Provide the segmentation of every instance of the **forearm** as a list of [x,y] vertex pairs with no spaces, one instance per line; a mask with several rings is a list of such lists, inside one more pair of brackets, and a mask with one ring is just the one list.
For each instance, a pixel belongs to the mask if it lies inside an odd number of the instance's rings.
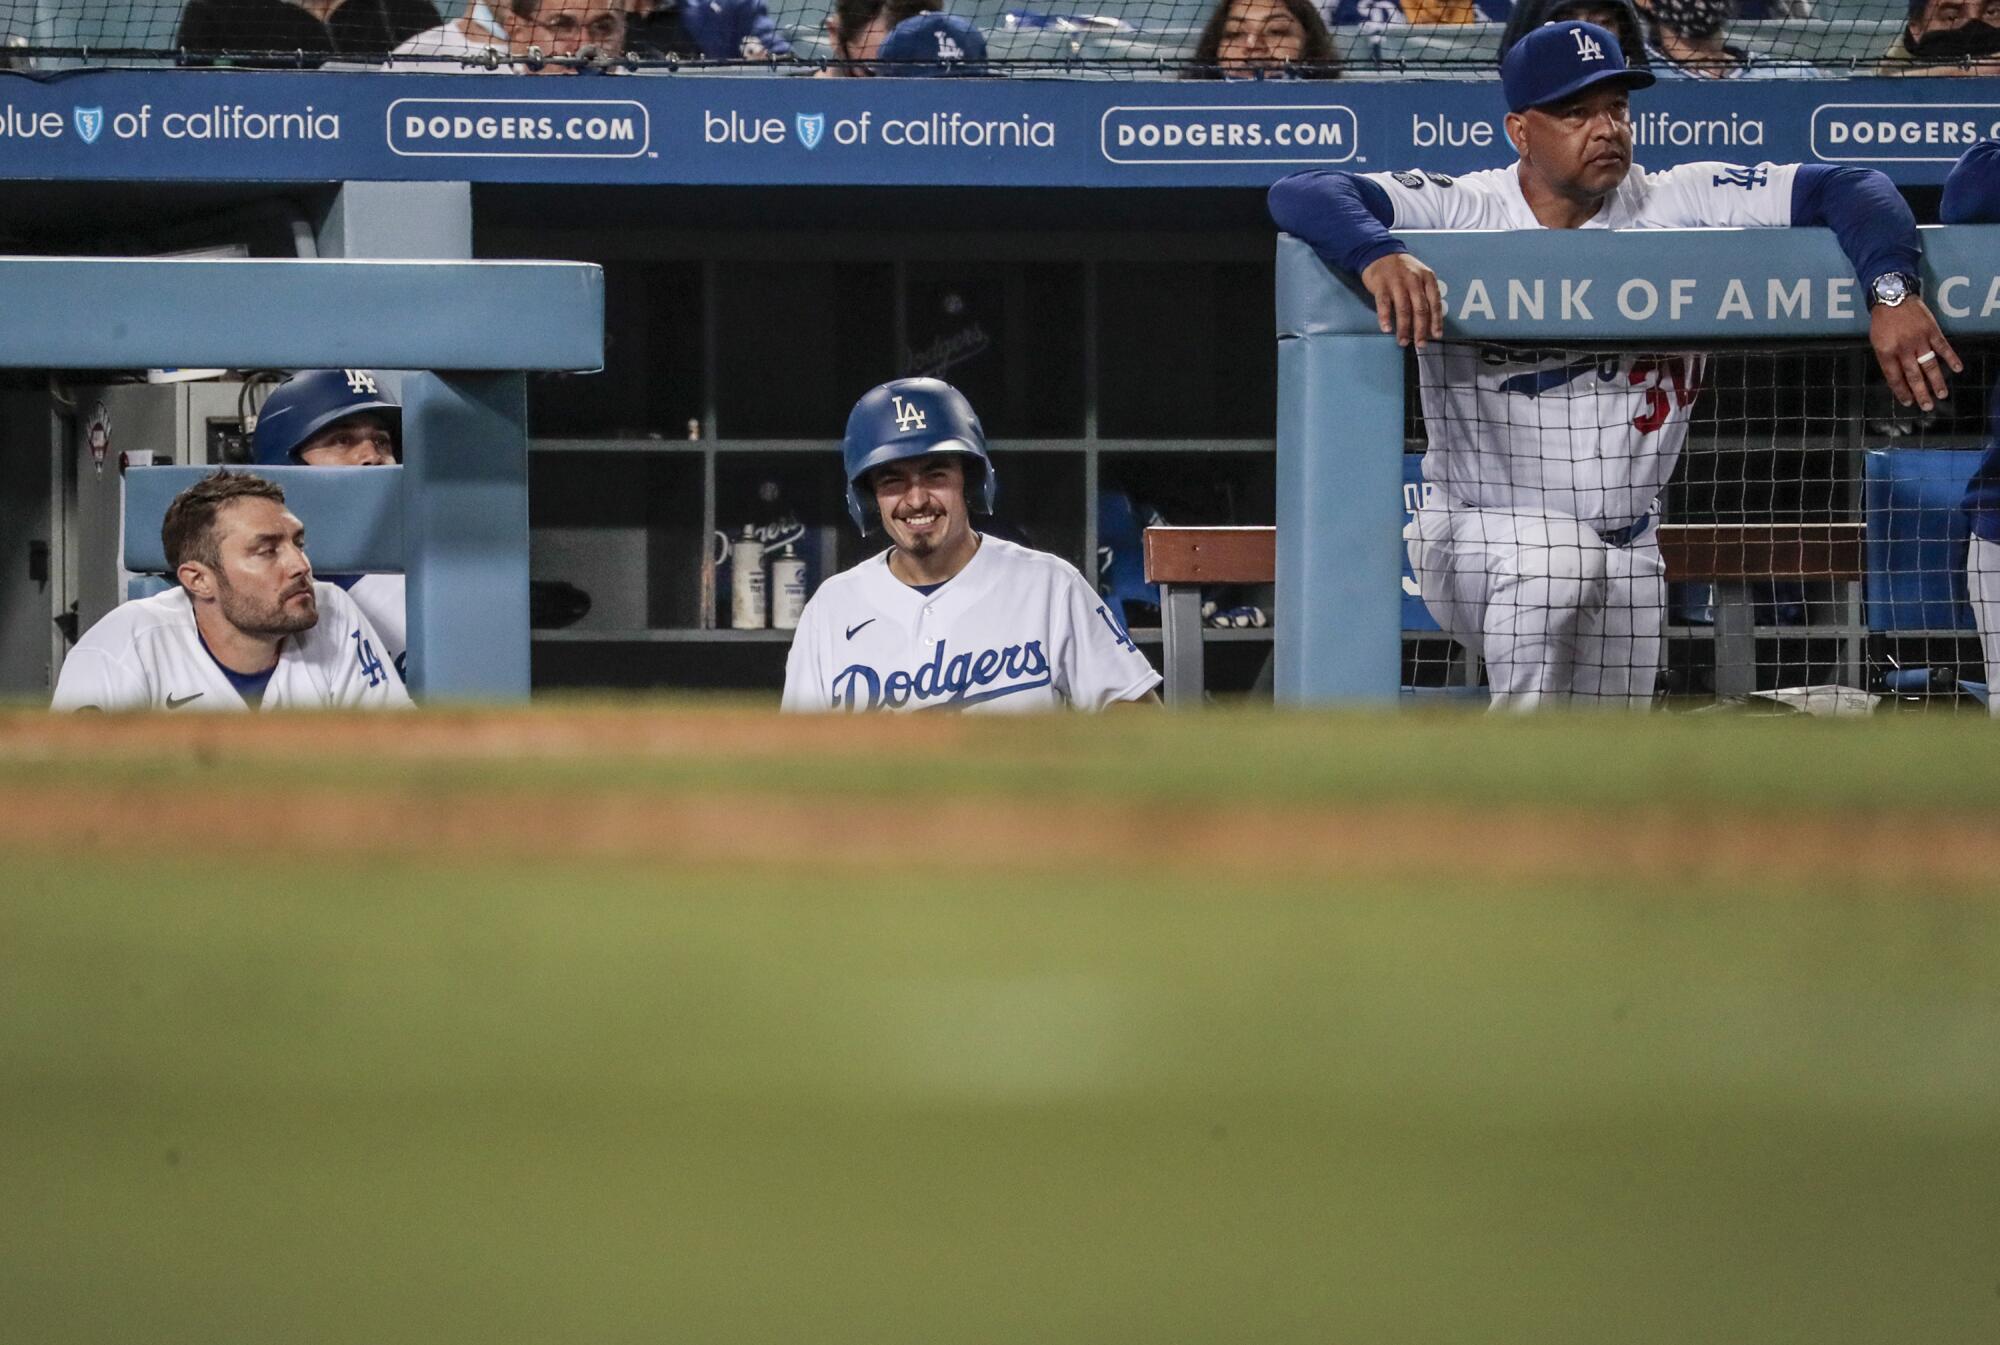
[[1922,252],[1914,216],[1888,177],[1874,170],[1819,165],[1800,166],[1794,179],[1792,221],[1795,226],[1826,227],[1834,232],[1864,288],[1889,271],[1917,274]]
[[1395,216],[1387,193],[1374,183],[1345,171],[1312,170],[1287,176],[1272,186],[1268,199],[1270,214],[1280,229],[1305,241],[1329,264],[1356,275],[1381,257],[1408,251],[1388,230]]

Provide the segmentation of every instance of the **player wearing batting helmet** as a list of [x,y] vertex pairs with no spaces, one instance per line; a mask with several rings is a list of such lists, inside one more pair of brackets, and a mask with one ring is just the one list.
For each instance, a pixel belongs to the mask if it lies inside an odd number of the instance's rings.
[[971,514],[992,514],[999,484],[979,418],[959,390],[937,379],[913,378],[886,383],[865,393],[850,415],[842,448],[849,512],[864,535],[886,533],[889,549],[822,584],[802,613],[787,661],[783,706],[793,711],[948,709],[1018,712],[1071,707],[1094,710],[1125,701],[1155,700],[1159,676],[1133,644],[1120,619],[1068,561],[975,531]]
[[[1991,693],[2000,679],[2000,376],[1987,394],[1990,437],[1983,456],[1970,481],[1964,502],[1971,533],[1967,564],[1969,593],[1981,641],[1992,713],[2000,716],[2000,700]],[[2000,223],[2000,139],[1982,141],[1967,150],[1946,178],[1939,216],[1945,224]]]
[[[262,466],[366,467],[397,464],[400,460],[401,406],[373,369],[316,369],[296,372],[274,389],[258,411],[252,441],[253,459]],[[399,674],[407,670],[406,584],[401,574],[327,575],[321,578],[341,587],[368,614]]]
[[1887,178],[1873,170],[1818,165],[1693,163],[1652,174],[1634,164],[1629,96],[1655,82],[1650,72],[1629,67],[1615,35],[1596,24],[1567,20],[1527,32],[1505,55],[1501,74],[1516,165],[1469,174],[1305,172],[1279,180],[1270,193],[1277,225],[1309,243],[1328,264],[1357,276],[1376,302],[1381,329],[1416,347],[1429,445],[1423,464],[1427,500],[1405,535],[1424,600],[1445,631],[1485,662],[1494,706],[1523,708],[1572,697],[1649,706],[1661,664],[1666,575],[1655,537],[1657,498],[1678,463],[1706,357],[1533,351],[1499,353],[1443,339],[1450,316],[1435,275],[1391,229],[1507,230],[1826,226],[1836,234],[1872,306],[1871,343],[1895,396],[1930,407],[1949,392],[1943,369],[1963,367],[1918,293],[1921,246],[1912,213]]

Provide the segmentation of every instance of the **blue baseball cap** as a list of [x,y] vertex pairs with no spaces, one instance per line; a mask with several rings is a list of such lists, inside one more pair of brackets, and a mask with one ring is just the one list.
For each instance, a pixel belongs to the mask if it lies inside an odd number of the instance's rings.
[[937,12],[926,12],[902,21],[885,37],[877,52],[878,75],[926,77],[953,74],[984,74],[988,44],[977,26],[963,17]]
[[1517,112],[1559,101],[1603,82],[1617,80],[1630,90],[1654,85],[1656,79],[1648,70],[1629,68],[1617,37],[1606,28],[1588,22],[1571,20],[1538,27],[1519,39],[1504,57],[1501,70],[1502,84],[1510,111]]

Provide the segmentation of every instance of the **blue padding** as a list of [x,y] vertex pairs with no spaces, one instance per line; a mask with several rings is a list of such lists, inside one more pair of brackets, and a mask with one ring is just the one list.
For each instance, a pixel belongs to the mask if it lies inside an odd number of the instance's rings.
[[603,367],[603,275],[597,265],[552,262],[441,262],[0,258],[0,312],[34,318],[0,324],[0,366],[29,368],[270,367],[373,367],[450,370],[593,370]]
[[174,582],[158,574],[136,574],[127,581],[126,601],[134,601],[154,596],[175,586]]
[[[1853,269],[1828,229],[1602,230],[1479,232],[1397,231],[1412,253],[1435,270],[1446,288],[1446,338],[1576,344],[1604,340],[1685,340],[1868,337],[1869,319]],[[2000,333],[2000,307],[1986,300],[2000,276],[2000,224],[1923,229],[1925,297],[1951,336]],[[1280,337],[1325,334],[1379,335],[1376,308],[1357,281],[1330,268],[1300,239],[1281,234],[1277,258],[1277,333]]]
[[[307,548],[317,573],[396,573],[405,569],[404,516],[401,467],[297,467],[262,467],[256,471],[285,490],[287,505],[307,527]],[[167,507],[178,493],[214,471],[212,467],[158,466],[131,468],[125,472],[125,569],[145,573],[164,573],[167,565],[159,531]]]
[[1868,627],[1875,632],[1975,629],[1968,602],[1965,568],[1969,531],[1961,505],[1966,482],[1982,456],[1980,450],[1880,449],[1865,453],[1866,567],[1864,586]]

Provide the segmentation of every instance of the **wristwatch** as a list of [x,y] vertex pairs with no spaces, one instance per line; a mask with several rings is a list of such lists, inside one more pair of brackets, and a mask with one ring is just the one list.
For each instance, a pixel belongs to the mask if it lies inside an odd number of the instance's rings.
[[1868,307],[1872,310],[1877,304],[1893,307],[1900,305],[1909,297],[1921,295],[1921,282],[1918,277],[1907,273],[1891,271],[1880,275],[1872,282]]

